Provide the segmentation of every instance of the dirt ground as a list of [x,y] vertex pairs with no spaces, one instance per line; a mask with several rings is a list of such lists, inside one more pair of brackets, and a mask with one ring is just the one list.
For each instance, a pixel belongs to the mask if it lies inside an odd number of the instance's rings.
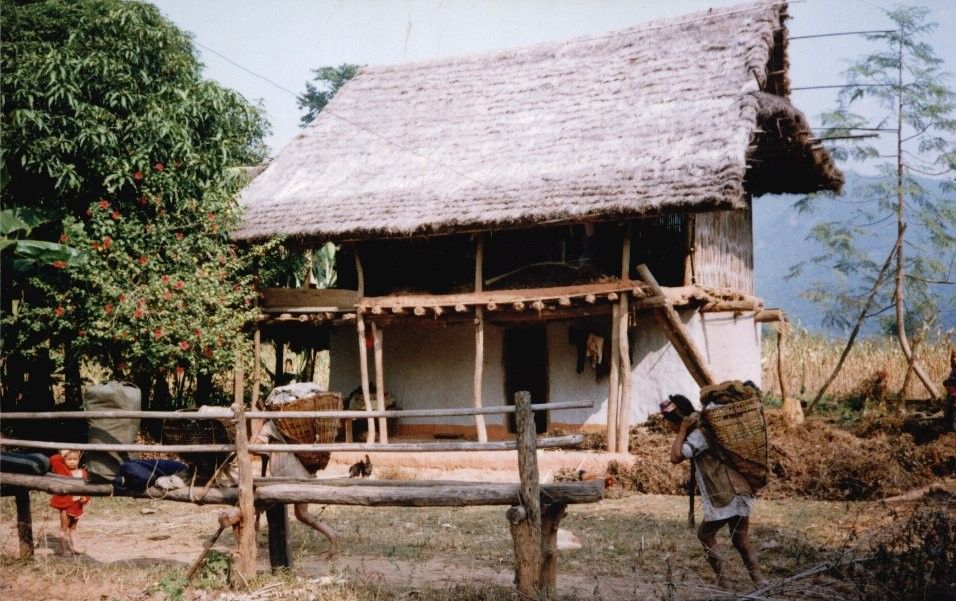
[[[326,541],[296,522],[291,529],[295,565],[290,573],[270,577],[265,527],[259,534],[259,579],[248,586],[258,594],[230,598],[223,580],[207,575],[183,592],[181,578],[214,530],[219,507],[122,498],[95,499],[79,525],[81,556],[67,559],[54,555],[57,520],[45,494],[34,493],[34,530],[38,547],[33,562],[16,561],[17,540],[12,502],[7,497],[0,504],[0,598],[21,601],[43,600],[182,599],[208,600],[289,598],[370,601],[374,599],[507,599],[513,595],[513,554],[503,507],[448,509],[363,508],[334,506],[311,508],[342,533],[342,554],[330,560],[323,558]],[[675,496],[635,494],[612,490],[608,499],[598,504],[572,506],[561,526],[577,536],[582,548],[560,552],[558,590],[563,599],[684,599],[727,598],[753,590],[735,552],[726,544],[734,591],[717,590],[696,539],[686,525],[687,499]],[[769,578],[777,583],[834,557],[866,552],[868,541],[926,500],[922,490],[896,502],[836,502],[803,500],[758,501],[751,536]],[[800,582],[803,598],[839,599],[840,582],[821,576]],[[956,522],[956,505],[951,494],[935,490],[934,502]],[[231,534],[224,534],[214,548],[227,556],[235,546]],[[956,491],[956,482],[948,481],[942,485]],[[408,471],[405,476],[423,477],[423,473]],[[330,475],[342,468],[333,464]]]

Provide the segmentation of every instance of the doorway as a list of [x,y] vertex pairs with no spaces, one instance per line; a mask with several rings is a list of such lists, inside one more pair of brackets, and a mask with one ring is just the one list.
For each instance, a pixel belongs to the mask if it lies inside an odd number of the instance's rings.
[[[548,368],[547,337],[545,328],[541,326],[508,328],[504,332],[504,348],[503,357],[505,376],[505,392],[507,404],[513,405],[515,392],[525,390],[530,391],[532,404],[548,403]],[[548,412],[540,411],[534,413],[536,432],[540,434],[546,432],[549,419]],[[509,432],[516,432],[515,414],[509,414],[508,423]]]

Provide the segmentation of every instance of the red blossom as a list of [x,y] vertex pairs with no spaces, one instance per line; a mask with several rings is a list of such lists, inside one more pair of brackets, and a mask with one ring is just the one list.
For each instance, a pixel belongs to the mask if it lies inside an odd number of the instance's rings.
[[161,276],[161,281],[164,283],[169,283],[170,279],[170,276],[168,275],[165,275]]
[[178,343],[179,348],[183,351],[187,351],[190,347],[190,345],[187,341],[183,340]]
[[185,235],[181,232],[177,232],[175,235],[177,240],[179,241],[183,240],[184,236]]
[[210,358],[213,356],[213,352],[211,348],[212,347],[206,346],[203,350],[203,355],[208,358]]
[[133,314],[134,318],[141,319],[144,315],[144,311],[140,308],[138,308],[134,310]]
[[65,311],[65,310],[62,306],[58,306],[54,311],[54,315],[57,317],[60,317],[64,315]]
[[180,290],[181,290],[185,287],[185,283],[181,280],[178,280],[175,285],[175,289]]
[[152,332],[152,333],[154,337],[159,338],[163,336],[163,332],[162,328],[158,327]]
[[139,171],[135,171],[132,176],[135,181],[141,181],[143,178],[143,173]]
[[95,241],[91,242],[91,247],[95,250],[99,250],[100,248],[100,243],[98,242]]
[[148,261],[148,258],[144,255],[138,259],[139,266],[140,265],[146,265]]
[[217,233],[219,229],[219,224],[215,223],[211,225],[211,228],[210,228],[213,233]]
[[65,244],[69,239],[68,235],[64,232],[65,233],[62,233],[59,239],[60,244]]
[[65,261],[61,260],[56,260],[52,262],[52,266],[57,269],[64,269],[67,267],[67,263]]
[[103,199],[101,199],[98,204],[99,208],[104,210],[109,208],[110,204],[107,200]]
[[172,294],[169,290],[165,290],[163,296],[164,300],[169,300],[172,298]]
[[149,203],[147,197],[143,196],[139,196],[137,199],[138,204],[141,206],[145,206]]
[[104,307],[104,312],[107,314],[111,314],[113,310],[113,306],[111,303],[107,303]]
[[158,162],[154,164],[154,169],[159,172],[162,172],[165,168],[164,164],[162,162]]
[[85,337],[86,335],[86,331],[84,330],[78,330],[77,334],[78,334],[79,337]]
[[207,219],[210,221],[214,221],[215,219],[215,215],[213,212],[209,212],[208,214],[207,212]]
[[121,219],[121,214],[118,210],[113,210],[111,214],[112,219],[117,220]]
[[185,368],[181,366],[176,366],[175,370],[177,377],[182,377],[185,371]]
[[193,335],[197,337],[201,336],[201,330],[197,328],[195,328],[192,333],[193,333]]
[[102,241],[102,248],[105,250],[110,248],[112,244],[112,240],[109,236],[105,236]]
[[122,303],[126,301],[127,297],[125,293],[121,293],[118,297],[119,302]]

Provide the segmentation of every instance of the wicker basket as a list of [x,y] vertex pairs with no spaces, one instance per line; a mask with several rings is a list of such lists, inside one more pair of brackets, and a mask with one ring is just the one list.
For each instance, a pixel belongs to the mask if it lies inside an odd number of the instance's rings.
[[[161,444],[179,445],[202,444],[233,444],[235,439],[235,425],[231,420],[207,419],[168,419],[163,421],[161,433]],[[183,462],[194,467],[197,481],[201,483],[207,482],[230,457],[231,453],[179,453],[178,455]],[[197,411],[193,409],[184,411],[184,413]]]
[[766,421],[760,397],[755,396],[750,398],[722,405],[710,406],[702,412],[702,418],[705,426],[719,447],[725,459],[756,489],[766,485],[768,476],[768,441]]
[[[283,438],[294,444],[332,443],[337,435],[341,420],[333,418],[290,418],[274,420]],[[342,410],[342,396],[337,393],[327,392],[310,395],[302,398],[280,403],[272,403],[266,407],[271,411],[315,411]],[[297,456],[306,468],[310,471],[322,470],[327,466],[331,454],[327,452],[297,452]]]

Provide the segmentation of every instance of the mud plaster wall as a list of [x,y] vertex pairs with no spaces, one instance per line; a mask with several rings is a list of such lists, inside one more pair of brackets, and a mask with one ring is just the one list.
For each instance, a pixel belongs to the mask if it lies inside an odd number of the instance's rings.
[[[384,328],[383,345],[385,386],[402,408],[471,407],[473,394],[474,330],[470,323],[443,326],[411,324]],[[700,390],[650,314],[637,319],[633,353],[631,417],[634,423],[642,423],[668,394],[681,393],[696,401]],[[683,311],[681,317],[717,379],[749,379],[760,385],[760,331],[751,314],[736,317],[732,314]],[[588,365],[581,374],[576,373],[576,349],[568,341],[568,329],[572,322],[560,321],[546,325],[549,345],[549,401],[592,400],[594,408],[552,412],[550,422],[554,424],[582,424],[601,426],[605,425],[608,390],[607,377],[597,383],[594,370]],[[360,385],[357,334],[351,328],[336,328],[330,339],[330,389],[347,394]],[[502,362],[502,327],[486,324],[483,384],[483,405],[490,406],[505,404],[504,373]],[[470,425],[475,422],[472,416],[439,418],[403,419],[404,424],[437,424]],[[506,423],[503,415],[487,415],[486,422],[490,425]],[[374,361],[369,350],[370,381],[374,383]]]

